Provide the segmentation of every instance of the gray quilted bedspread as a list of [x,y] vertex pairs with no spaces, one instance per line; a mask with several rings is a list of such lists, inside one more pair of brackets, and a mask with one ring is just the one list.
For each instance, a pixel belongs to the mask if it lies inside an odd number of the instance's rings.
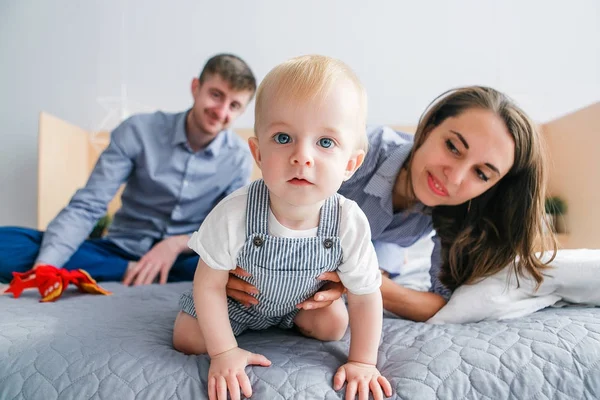
[[[0,295],[0,399],[119,399],[206,399],[207,356],[184,356],[171,347],[172,326],[178,309],[179,295],[190,283],[136,288],[125,288],[115,283],[103,285],[115,293],[108,297],[79,294],[72,288],[56,303],[40,304],[38,292],[28,292],[18,299]],[[488,322],[464,325],[431,325],[386,318],[379,358],[379,369],[391,381],[396,399],[600,399],[600,308],[569,308],[545,310],[525,318],[502,322]],[[244,334],[238,340],[242,347],[265,355],[273,362],[271,367],[252,367],[248,369],[254,392],[253,399],[341,399],[344,393],[332,390],[332,378],[335,371],[345,360],[348,349],[348,334],[342,342],[324,343],[302,337],[291,331],[271,330]]]

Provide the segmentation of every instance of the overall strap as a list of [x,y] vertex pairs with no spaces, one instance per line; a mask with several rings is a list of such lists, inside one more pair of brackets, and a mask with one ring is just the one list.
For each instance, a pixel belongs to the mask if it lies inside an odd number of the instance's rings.
[[246,210],[246,235],[249,236],[257,233],[268,234],[269,195],[268,190],[262,179],[252,182],[249,187]]
[[320,212],[320,218],[317,236],[324,237],[332,237],[339,236],[339,228],[341,216],[341,211],[339,201],[340,197],[337,193],[325,200]]

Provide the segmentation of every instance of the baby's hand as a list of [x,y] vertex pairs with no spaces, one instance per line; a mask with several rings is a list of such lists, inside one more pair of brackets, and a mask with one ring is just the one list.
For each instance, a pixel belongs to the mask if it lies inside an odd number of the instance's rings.
[[245,397],[251,397],[252,393],[251,385],[248,377],[244,370],[247,365],[253,365],[270,366],[271,362],[263,355],[257,354],[236,347],[212,357],[208,375],[208,394],[210,400],[227,400],[227,394],[228,390],[232,400],[240,400],[240,388]]
[[384,391],[386,397],[392,397],[392,389],[388,380],[380,374],[375,365],[349,361],[338,369],[334,377],[334,388],[336,391],[341,389],[347,380],[346,395],[345,400],[354,400],[357,394],[360,400],[368,400],[370,390],[373,394],[374,400],[382,400]]

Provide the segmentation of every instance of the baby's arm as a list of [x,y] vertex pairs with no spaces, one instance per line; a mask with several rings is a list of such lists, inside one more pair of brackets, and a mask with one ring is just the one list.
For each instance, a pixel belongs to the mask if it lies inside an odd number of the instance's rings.
[[239,348],[229,320],[226,291],[226,286],[229,274],[227,270],[217,270],[209,267],[204,261],[200,261],[194,277],[193,290],[194,304],[196,309],[197,319],[204,338],[206,349],[211,359],[208,377],[208,393],[210,399],[226,399],[228,390],[232,399],[240,399],[240,386],[243,394],[248,398],[252,395],[251,385],[244,368],[248,365],[256,365],[269,366],[271,362],[264,357]]
[[228,315],[228,311],[226,291],[226,286],[229,273],[225,270],[218,270],[209,267],[204,261],[200,260],[194,276],[193,289],[194,304],[197,315],[197,319],[204,337],[207,353],[212,357],[237,347],[237,342],[232,330]]
[[346,398],[354,398],[357,393],[361,399],[367,398],[370,390],[373,394],[373,399],[378,400],[383,398],[383,392],[388,398],[393,394],[389,381],[381,375],[376,366],[378,350],[381,336],[383,310],[380,290],[369,294],[359,295],[348,293],[348,304],[351,334],[350,349],[348,362],[339,368],[334,377],[334,390],[340,390],[347,380]]
[[382,325],[382,301],[380,292],[378,291],[370,294],[356,295],[348,292],[348,305],[350,321],[351,337],[349,357],[349,361],[354,361],[366,364],[376,365],[379,345],[381,337]]
[[351,333],[350,349],[348,362],[338,369],[334,377],[334,389],[339,390],[347,380],[346,399],[354,398],[357,393],[360,399],[367,399],[371,391],[375,400],[383,399],[382,388],[387,397],[392,395],[391,386],[387,379],[380,374],[376,367],[377,358],[382,328],[383,310],[381,292],[381,275],[376,253],[371,240],[370,225],[365,215],[354,201],[344,199],[342,206],[342,215],[340,227],[340,235],[344,258],[337,271],[342,282],[348,290],[348,309]]

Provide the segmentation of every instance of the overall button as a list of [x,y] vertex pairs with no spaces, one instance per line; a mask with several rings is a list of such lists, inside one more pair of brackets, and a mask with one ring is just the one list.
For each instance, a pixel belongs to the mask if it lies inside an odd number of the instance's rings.
[[257,236],[253,238],[253,244],[258,247],[262,246],[263,242],[263,239],[261,237]]
[[332,247],[333,245],[333,241],[330,239],[325,239],[323,242],[324,247],[328,249]]

